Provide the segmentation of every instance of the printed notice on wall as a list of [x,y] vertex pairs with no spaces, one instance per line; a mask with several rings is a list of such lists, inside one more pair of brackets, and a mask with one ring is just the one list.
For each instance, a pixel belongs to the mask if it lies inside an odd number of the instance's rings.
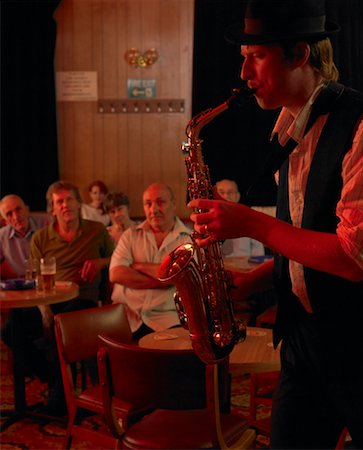
[[56,85],[57,101],[96,101],[98,96],[97,93],[97,72],[91,71],[61,71],[56,73]]

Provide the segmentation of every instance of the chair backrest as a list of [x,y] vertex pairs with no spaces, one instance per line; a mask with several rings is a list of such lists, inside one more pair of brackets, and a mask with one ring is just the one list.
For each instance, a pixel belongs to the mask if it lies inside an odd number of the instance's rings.
[[120,341],[127,342],[132,342],[132,335],[123,304],[111,304],[103,306],[77,311],[57,314],[54,319],[55,321],[55,331],[58,349],[67,364],[79,361],[97,356],[98,342],[98,334],[104,334]]
[[145,406],[155,409],[189,409],[205,407],[205,366],[199,359],[192,350],[163,350],[143,348],[136,345],[121,343],[109,338],[108,336],[99,336],[100,348],[98,355],[98,360],[102,359],[104,364],[99,365],[100,384],[108,384],[114,396],[136,406]]
[[[146,406],[159,411],[178,409],[174,416],[176,428],[184,423],[183,418],[197,417],[197,426],[207,431],[212,447],[207,448],[239,449],[254,448],[255,431],[245,428],[244,421],[237,418],[238,427],[232,415],[224,414],[222,419],[220,412],[218,381],[218,365],[213,364],[207,365],[200,361],[192,350],[167,350],[143,348],[133,345],[117,342],[107,337],[100,335],[99,340],[98,363],[100,382],[103,392],[103,400],[105,419],[113,435],[121,440],[126,430],[120,424],[113,410],[113,403],[115,399],[129,402],[135,405]],[[197,409],[202,414],[191,416],[193,408],[193,396],[198,396],[203,389],[205,407]],[[228,434],[233,447],[227,447],[222,428],[222,424],[231,424],[233,420],[233,432]],[[165,426],[165,416],[152,432],[155,437],[155,448],[161,448],[159,438],[160,427]],[[142,431],[139,428],[136,433],[145,443]],[[182,417],[180,414],[183,409],[187,409]],[[201,383],[203,374],[206,380]],[[172,416],[174,411],[167,411]]]

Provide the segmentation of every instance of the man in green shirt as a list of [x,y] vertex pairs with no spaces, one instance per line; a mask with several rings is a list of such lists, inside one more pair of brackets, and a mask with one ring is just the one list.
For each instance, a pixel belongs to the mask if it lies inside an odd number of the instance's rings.
[[28,308],[26,314],[30,320],[24,321],[25,331],[28,340],[35,344],[41,353],[46,356],[44,363],[49,390],[49,398],[46,412],[58,415],[65,412],[64,396],[53,331],[54,314],[88,308],[97,306],[100,293],[101,271],[108,268],[114,245],[104,225],[100,223],[80,218],[81,198],[77,187],[65,181],[57,181],[48,188],[47,195],[47,209],[52,215],[54,220],[50,225],[37,231],[32,237],[30,249],[31,257],[39,259],[45,257],[52,256],[56,258],[56,281],[71,281],[77,283],[80,288],[80,295],[76,299],[66,302],[50,305],[43,305],[33,309]]

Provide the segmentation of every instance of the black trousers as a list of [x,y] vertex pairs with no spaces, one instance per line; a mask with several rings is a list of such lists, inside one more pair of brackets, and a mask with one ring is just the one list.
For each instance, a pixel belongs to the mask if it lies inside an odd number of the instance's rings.
[[363,449],[363,393],[362,342],[343,342],[338,327],[334,334],[326,336],[317,320],[311,317],[298,324],[290,336],[283,341],[281,351],[281,378],[273,399],[271,426],[271,448],[278,449],[334,449],[342,429],[347,426],[356,449]]

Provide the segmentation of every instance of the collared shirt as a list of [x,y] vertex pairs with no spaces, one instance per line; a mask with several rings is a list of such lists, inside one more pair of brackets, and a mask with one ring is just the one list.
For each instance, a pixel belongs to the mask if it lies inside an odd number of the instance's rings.
[[[291,136],[298,144],[289,157],[289,173],[288,177],[289,193],[289,207],[292,224],[297,227],[301,227],[304,202],[305,191],[312,161],[320,135],[328,118],[328,114],[319,117],[304,137],[305,128],[311,112],[311,107],[321,88],[319,85],[296,119],[284,107],[276,122],[273,133],[278,133],[279,142],[283,146]],[[336,232],[343,250],[363,269],[363,123],[361,119],[353,141],[352,147],[345,155],[342,165],[342,174],[343,186],[340,199],[336,208],[336,214],[339,220]],[[312,311],[305,284],[303,265],[290,260],[289,265],[293,291],[300,300],[308,312]]]
[[7,225],[1,228],[0,229],[0,263],[7,262],[11,265],[19,277],[25,276],[25,260],[29,258],[30,242],[33,234],[39,229],[48,225],[49,221],[49,217],[33,216],[29,216],[29,229],[25,236],[20,235],[11,225]]
[[[131,329],[134,332],[144,323],[155,331],[161,331],[176,325],[180,323],[177,313],[173,297],[175,292],[175,286],[159,289],[134,289],[119,284],[115,284],[112,296],[113,303],[121,303],[125,304]],[[154,235],[147,220],[135,227],[129,228],[123,233],[111,258],[110,269],[119,266],[130,266],[135,262],[161,263],[168,254],[178,246],[191,241],[189,234],[190,230],[176,216],[174,227],[165,238],[161,246],[158,248]]]
[[80,298],[85,299],[90,299],[96,302],[99,298],[99,286],[101,279],[101,275],[99,271],[93,283],[89,283],[81,279],[80,271],[85,261],[87,260],[110,257],[114,249],[114,245],[105,226],[98,222],[81,219],[79,228],[74,238],[69,242],[64,240],[55,229],[53,224],[35,233],[31,242],[31,256],[38,259],[48,256],[54,256],[56,259],[56,273],[55,280],[72,281],[78,284],[80,288]]

